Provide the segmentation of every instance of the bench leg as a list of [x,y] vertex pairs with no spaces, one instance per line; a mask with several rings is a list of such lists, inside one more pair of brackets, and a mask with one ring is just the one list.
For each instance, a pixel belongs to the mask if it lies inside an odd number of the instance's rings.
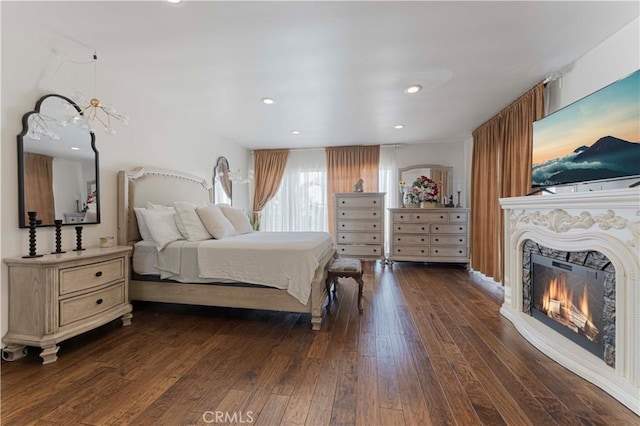
[[363,281],[362,274],[360,274],[360,276],[356,278],[356,282],[357,282],[359,287],[358,292],[358,308],[360,313],[364,312],[363,311],[363,305],[362,301],[363,295]]

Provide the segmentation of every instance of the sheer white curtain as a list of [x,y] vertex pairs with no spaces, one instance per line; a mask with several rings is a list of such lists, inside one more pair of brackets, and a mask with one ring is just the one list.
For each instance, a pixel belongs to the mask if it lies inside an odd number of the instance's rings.
[[378,186],[380,192],[386,192],[385,201],[385,255],[389,257],[389,240],[392,223],[388,208],[399,206],[399,191],[397,167],[397,147],[393,146],[380,146],[379,181]]
[[283,179],[279,190],[273,199],[269,201],[263,210],[261,217],[261,230],[268,231],[328,231],[327,212],[327,194],[326,156],[324,149],[290,151]]

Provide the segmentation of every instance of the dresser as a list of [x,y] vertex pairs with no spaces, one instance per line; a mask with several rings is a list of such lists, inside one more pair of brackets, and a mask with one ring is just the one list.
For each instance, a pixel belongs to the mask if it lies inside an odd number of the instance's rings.
[[438,208],[432,209],[410,208],[389,208],[392,220],[390,261],[443,262],[469,264],[469,210],[462,208]]
[[98,327],[120,317],[124,326],[131,324],[132,310],[128,295],[130,247],[90,248],[83,251],[71,251],[61,254],[52,254],[37,258],[17,258],[3,259],[8,266],[9,292],[8,304],[9,310],[8,332],[2,342],[7,345],[2,353],[3,359],[11,361],[21,358],[26,354],[26,346],[33,346],[41,348],[40,356],[45,364],[56,362],[59,342]]
[[384,211],[385,193],[351,192],[353,193],[335,193],[335,232],[337,256],[342,257],[349,257],[363,259],[385,259],[384,250]]

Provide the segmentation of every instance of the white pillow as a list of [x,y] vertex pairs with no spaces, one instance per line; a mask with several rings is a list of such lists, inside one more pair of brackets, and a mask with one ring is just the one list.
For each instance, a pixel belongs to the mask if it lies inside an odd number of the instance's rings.
[[136,207],[134,209],[135,215],[137,220],[138,230],[142,239],[149,241],[153,241],[153,237],[152,237],[143,215],[142,212],[146,208]]
[[[173,203],[177,214],[175,218],[177,226],[184,238],[190,241],[200,241],[213,238],[212,237],[205,227],[197,213],[196,209],[199,205],[193,203],[182,201],[177,201]],[[208,204],[203,204],[202,208]]]
[[173,208],[169,209],[147,209],[141,210],[141,212],[152,237],[159,251],[163,250],[169,243],[183,239],[183,238],[178,229],[174,218],[175,214],[175,210]]
[[175,211],[174,207],[172,205],[170,206],[163,205],[159,204],[155,204],[149,201],[146,202],[146,207],[147,209],[151,209],[168,210]]
[[208,232],[215,238],[220,239],[230,236],[236,235],[236,231],[232,223],[227,219],[218,206],[210,204],[206,206],[201,206],[196,208],[196,211]]
[[244,234],[254,232],[250,222],[248,217],[241,209],[235,208],[225,205],[219,205],[219,206],[225,216],[232,224],[238,234]]

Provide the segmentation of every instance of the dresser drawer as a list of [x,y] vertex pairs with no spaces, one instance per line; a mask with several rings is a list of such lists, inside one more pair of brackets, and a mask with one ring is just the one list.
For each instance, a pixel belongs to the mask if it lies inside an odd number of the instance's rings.
[[433,247],[433,245],[430,249],[430,255],[434,257],[452,257],[467,258],[467,251],[466,247]]
[[120,282],[104,289],[71,298],[60,300],[60,308],[59,312],[60,318],[60,327],[79,320],[93,316],[125,302],[125,287],[124,282]]
[[382,197],[378,196],[355,196],[351,197],[336,197],[336,208],[349,207],[383,207]]
[[59,293],[62,295],[98,286],[124,278],[124,264],[125,262],[123,258],[119,258],[112,260],[64,269],[60,269],[60,282]]
[[338,220],[337,227],[337,231],[382,231],[382,221],[366,221],[362,220],[360,221],[342,220]]
[[431,225],[431,233],[434,234],[458,234],[456,233],[466,234],[467,230],[467,224],[445,224],[439,225]]
[[455,223],[459,222],[463,223],[467,223],[468,219],[468,213],[464,212],[460,213],[456,213],[450,212],[449,215],[449,222],[453,222]]
[[395,235],[393,239],[395,245],[428,245],[429,241],[429,235],[415,235],[409,234],[405,235],[403,234],[401,235]]
[[433,235],[429,238],[432,245],[438,245],[459,246],[466,246],[467,242],[467,238],[466,235],[443,235],[437,234],[439,235]]
[[338,244],[337,248],[337,252],[338,256],[344,255],[349,256],[373,256],[378,257],[382,255],[382,245],[342,245]]
[[382,240],[382,235],[379,233],[367,232],[363,232],[343,233],[339,232],[337,235],[337,241],[339,244],[344,243],[352,244],[353,243],[380,243]]
[[382,210],[378,208],[373,209],[337,209],[337,215],[339,219],[379,219],[382,215]]
[[427,224],[402,224],[394,223],[393,227],[394,229],[394,233],[429,233],[430,226]]
[[409,256],[424,257],[429,255],[429,247],[401,246],[399,247],[394,245],[393,254],[397,256]]
[[393,221],[397,223],[409,223],[413,222],[426,223],[445,223],[448,221],[448,217],[447,213],[428,212],[426,210],[425,212],[415,213],[414,212],[410,213],[393,213]]

